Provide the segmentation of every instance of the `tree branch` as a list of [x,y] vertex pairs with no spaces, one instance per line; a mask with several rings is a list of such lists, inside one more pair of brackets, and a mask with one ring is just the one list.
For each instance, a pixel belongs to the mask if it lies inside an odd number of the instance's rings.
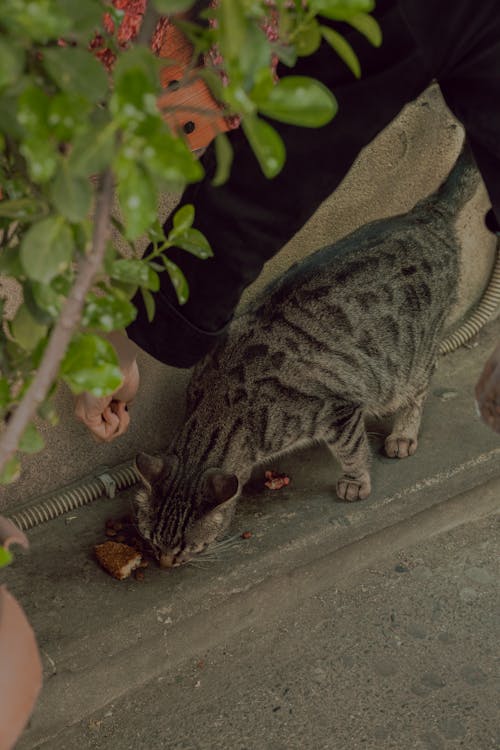
[[86,296],[102,264],[110,228],[110,219],[113,191],[113,179],[111,171],[107,170],[101,177],[96,203],[92,248],[89,254],[81,262],[75,282],[66,301],[60,316],[53,329],[39,367],[29,389],[12,415],[5,429],[0,436],[0,471],[15,452],[20,439],[39,406],[44,400],[58,372],[60,364],[73,335],[79,325]]
[[157,24],[161,17],[152,4],[151,0],[148,0],[138,36],[135,43],[150,46],[153,34],[156,28]]

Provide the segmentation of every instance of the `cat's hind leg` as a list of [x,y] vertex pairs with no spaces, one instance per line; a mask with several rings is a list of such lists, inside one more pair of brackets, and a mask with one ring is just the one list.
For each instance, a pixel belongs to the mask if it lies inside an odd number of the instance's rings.
[[368,497],[371,491],[371,484],[369,468],[370,458],[370,452],[362,409],[354,406],[347,409],[345,413],[335,421],[326,437],[327,444],[334,457],[340,461],[343,474],[338,480],[336,489],[338,497],[343,500],[350,501],[362,500]]
[[388,457],[393,458],[403,458],[411,456],[416,452],[418,444],[418,437],[423,408],[428,389],[428,384],[418,390],[410,404],[406,405],[398,410],[395,415],[391,434],[385,440],[385,452]]

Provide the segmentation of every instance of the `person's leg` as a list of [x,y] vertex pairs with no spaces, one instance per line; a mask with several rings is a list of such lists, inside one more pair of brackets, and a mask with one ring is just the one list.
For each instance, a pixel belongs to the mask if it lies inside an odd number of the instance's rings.
[[280,67],[279,74],[310,75],[324,82],[338,98],[339,112],[330,124],[318,129],[304,129],[271,121],[285,142],[288,157],[283,171],[274,180],[265,180],[242,131],[229,134],[235,155],[229,182],[215,189],[209,180],[214,167],[214,152],[210,147],[203,160],[208,176],[200,183],[187,188],[181,203],[194,203],[196,210],[195,226],[206,235],[214,251],[214,258],[201,261],[178,249],[169,250],[169,257],[181,267],[187,278],[190,289],[190,300],[181,308],[177,306],[174,292],[165,273],[162,278],[162,288],[157,297],[157,314],[152,324],[148,324],[140,298],[135,299],[140,315],[128,331],[137,344],[159,359],[175,366],[189,366],[213,346],[219,330],[229,321],[244,289],[258,276],[265,261],[278,252],[340,183],[362,148],[393,120],[405,104],[418,96],[431,80],[394,2],[380,2],[379,20],[384,34],[383,46],[376,50],[358,33],[346,27],[346,33],[360,59],[362,78],[358,82],[344,64],[325,43],[314,56],[301,59],[296,67],[290,70]]
[[[439,57],[431,59],[429,50],[428,65],[435,69],[446,102],[465,128],[467,138],[488,191],[494,214],[489,216],[488,227],[498,233],[500,222],[500,15],[498,11],[498,0],[483,0],[479,3],[473,3],[469,0],[442,0],[447,6],[446,44],[434,47]],[[479,411],[484,421],[493,429],[500,433],[500,342],[484,368],[476,387],[476,395]],[[422,27],[422,32],[432,44],[432,33],[430,25]],[[409,4],[413,3],[418,11],[417,0],[404,0]]]

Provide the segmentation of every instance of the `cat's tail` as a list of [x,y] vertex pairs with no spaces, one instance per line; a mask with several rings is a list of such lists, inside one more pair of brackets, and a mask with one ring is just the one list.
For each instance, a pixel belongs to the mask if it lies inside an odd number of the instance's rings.
[[481,177],[469,145],[466,141],[459,156],[447,177],[435,193],[428,198],[421,202],[421,204],[434,204],[440,211],[454,218],[460,210],[474,195],[481,180]]

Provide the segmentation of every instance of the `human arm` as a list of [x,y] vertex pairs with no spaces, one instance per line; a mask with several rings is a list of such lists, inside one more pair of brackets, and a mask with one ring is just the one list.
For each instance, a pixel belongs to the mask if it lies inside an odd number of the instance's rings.
[[500,433],[500,342],[486,363],[476,387],[475,391],[478,408],[482,418],[493,430]]
[[123,332],[114,332],[105,336],[115,349],[123,376],[123,381],[118,390],[106,397],[97,397],[85,392],[75,398],[75,417],[82,422],[99,441],[108,442],[123,434],[128,428],[130,421],[128,406],[132,403],[139,387],[139,372],[136,359],[138,348]]

